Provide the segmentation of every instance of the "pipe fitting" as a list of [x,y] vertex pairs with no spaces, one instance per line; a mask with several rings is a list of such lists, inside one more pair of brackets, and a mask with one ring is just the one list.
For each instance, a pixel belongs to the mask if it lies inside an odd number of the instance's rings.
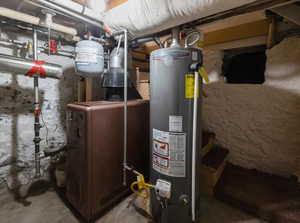
[[170,47],[180,47],[179,40],[179,28],[173,28],[172,31],[172,41]]
[[184,194],[180,196],[179,199],[181,203],[185,206],[187,206],[189,203],[189,199],[187,195],[185,194]]

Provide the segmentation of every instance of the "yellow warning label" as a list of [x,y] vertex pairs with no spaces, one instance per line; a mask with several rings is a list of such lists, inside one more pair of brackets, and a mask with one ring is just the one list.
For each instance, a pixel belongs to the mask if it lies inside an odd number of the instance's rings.
[[[185,98],[194,98],[194,92],[195,78],[194,74],[185,74]],[[199,96],[199,91],[198,94]]]

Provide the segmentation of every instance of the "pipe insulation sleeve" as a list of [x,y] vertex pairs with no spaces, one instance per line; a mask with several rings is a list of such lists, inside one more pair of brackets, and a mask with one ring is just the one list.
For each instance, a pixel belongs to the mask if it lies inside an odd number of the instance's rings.
[[[48,27],[40,18],[23,13],[10,9],[4,7],[0,7],[0,16],[2,16],[11,19],[27,23],[38,26],[42,26],[48,28]],[[73,28],[65,26],[55,23],[54,22],[51,26],[51,29],[60,32],[70,35],[75,36],[77,35],[77,30]]]
[[[78,35],[77,34],[77,30],[73,28],[64,26],[65,25],[61,25],[56,23],[52,23],[51,25],[51,29],[64,33],[74,36]],[[48,25],[46,23],[42,22],[41,21],[39,25],[44,27],[47,28],[48,28]]]
[[0,7],[0,16],[1,16],[12,19],[29,23],[35,25],[39,25],[40,19],[40,18],[23,13],[13,10],[4,7]]
[[[56,4],[71,10],[77,13],[83,14],[84,15],[90,18],[99,21],[97,22],[102,22],[103,16],[104,15],[100,12],[103,11],[104,11],[106,7],[106,5],[105,1],[96,1],[98,0],[88,1],[88,3],[89,7],[84,6],[75,2],[71,0],[63,0],[65,1],[57,0],[50,0],[50,2],[52,2]],[[98,8],[97,9],[97,10],[94,9]]]
[[38,7],[54,10],[57,13],[70,18],[79,20],[79,21],[98,27],[102,27],[103,25],[102,21],[97,20],[99,19],[94,18],[90,18],[86,15],[70,9],[70,6],[66,5],[62,6],[56,2],[41,0],[23,0],[27,3],[35,6]]
[[[16,74],[23,75],[27,74],[32,68],[36,66],[36,64],[34,61],[30,60],[2,54],[0,54],[0,70],[4,72],[11,72]],[[63,71],[61,66],[54,64],[49,63],[45,63],[41,66],[45,72],[47,77],[52,78],[59,79],[62,77]]]

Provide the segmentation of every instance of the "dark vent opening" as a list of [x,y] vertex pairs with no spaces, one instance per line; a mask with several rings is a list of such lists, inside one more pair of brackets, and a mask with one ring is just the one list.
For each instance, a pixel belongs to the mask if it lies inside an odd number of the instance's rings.
[[265,82],[265,78],[266,58],[266,46],[254,46],[256,47],[251,47],[235,49],[227,50],[224,51],[224,55],[222,71],[227,83],[238,84],[261,84]]

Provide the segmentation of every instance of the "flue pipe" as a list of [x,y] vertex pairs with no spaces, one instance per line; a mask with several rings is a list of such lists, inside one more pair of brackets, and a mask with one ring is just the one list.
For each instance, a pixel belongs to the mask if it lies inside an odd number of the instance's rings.
[[[11,19],[27,23],[37,26],[42,26],[47,28],[45,24],[40,18],[23,13],[10,9],[4,7],[0,7],[0,16],[2,16]],[[70,35],[75,36],[77,35],[77,31],[76,29],[65,26],[55,23],[54,22],[51,26],[51,29]]]
[[[35,62],[31,60],[6,55],[2,54],[0,54],[0,70],[6,72],[12,72],[17,74],[21,74],[23,75],[28,73],[32,68],[36,66]],[[61,66],[54,64],[48,63],[44,63],[46,64],[40,65],[44,70],[46,74],[47,77],[52,78],[60,79],[62,76],[63,71]]]

